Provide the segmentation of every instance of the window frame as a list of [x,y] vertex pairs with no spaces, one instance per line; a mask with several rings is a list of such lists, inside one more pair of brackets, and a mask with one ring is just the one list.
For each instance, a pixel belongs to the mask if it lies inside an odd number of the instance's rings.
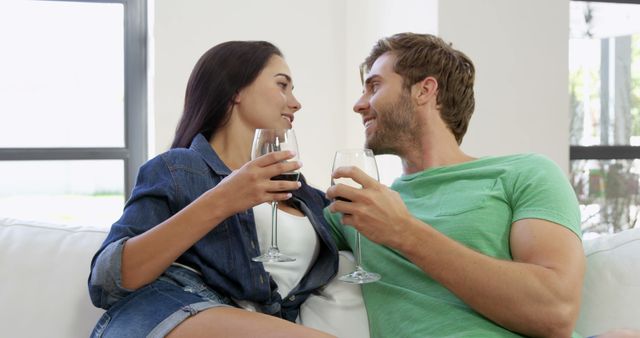
[[129,198],[136,179],[138,169],[148,158],[148,129],[147,118],[148,114],[147,81],[147,0],[37,0],[41,1],[51,1],[89,3],[119,3],[123,5],[124,17],[124,118],[125,139],[124,147],[87,147],[39,148],[0,148],[0,161],[77,160],[124,160],[124,189],[125,201]]
[[[640,146],[622,145],[605,145],[587,146],[571,145],[570,143],[569,159],[570,161],[579,160],[604,160],[627,159],[640,159]],[[640,0],[600,0],[596,1],[578,0],[570,0],[577,2],[590,2],[613,3],[640,4]]]

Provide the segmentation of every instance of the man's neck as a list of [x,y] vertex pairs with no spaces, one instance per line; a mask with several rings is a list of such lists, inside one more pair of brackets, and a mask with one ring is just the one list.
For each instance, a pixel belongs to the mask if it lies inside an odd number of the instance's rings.
[[407,147],[401,157],[402,161],[404,175],[415,173],[431,168],[452,165],[476,160],[462,151],[454,136],[443,124],[436,123],[424,125],[420,137],[414,142],[412,146]]
[[422,151],[413,151],[401,157],[404,175],[410,174],[426,170],[432,168],[452,165],[472,161],[476,159],[466,154],[458,147],[456,142],[456,147],[441,145],[424,145]]

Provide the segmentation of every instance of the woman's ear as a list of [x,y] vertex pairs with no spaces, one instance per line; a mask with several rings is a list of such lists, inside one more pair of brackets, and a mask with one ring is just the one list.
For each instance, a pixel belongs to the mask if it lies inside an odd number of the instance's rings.
[[231,100],[234,105],[237,104],[239,104],[241,101],[241,97],[242,91],[238,91],[240,92],[236,92],[234,96],[232,98],[232,100]]
[[436,100],[438,89],[438,84],[437,80],[433,77],[430,76],[417,83],[412,87],[413,95],[416,101],[416,105],[423,105],[433,100]]

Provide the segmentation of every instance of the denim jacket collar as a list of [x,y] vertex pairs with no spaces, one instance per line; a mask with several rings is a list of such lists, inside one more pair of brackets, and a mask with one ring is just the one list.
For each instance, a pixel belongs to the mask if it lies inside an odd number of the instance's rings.
[[231,174],[231,171],[224,163],[213,149],[208,140],[201,134],[197,134],[194,138],[189,148],[190,149],[195,151],[201,155],[203,159],[210,168],[218,175],[223,176],[227,176]]

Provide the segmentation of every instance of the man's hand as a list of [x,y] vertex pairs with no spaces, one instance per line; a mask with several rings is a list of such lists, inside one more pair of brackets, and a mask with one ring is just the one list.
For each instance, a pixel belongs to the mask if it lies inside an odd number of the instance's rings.
[[[344,178],[350,178],[362,186],[361,190],[342,184],[337,184],[329,188],[326,194],[327,198],[335,201],[329,206],[329,211],[342,213],[342,224],[352,226],[371,241],[394,248],[404,243],[403,236],[412,233],[405,228],[413,223],[408,221],[413,218],[398,193],[381,184],[358,168],[351,166],[337,168],[332,175],[333,179]],[[336,200],[337,196],[351,201]]]

